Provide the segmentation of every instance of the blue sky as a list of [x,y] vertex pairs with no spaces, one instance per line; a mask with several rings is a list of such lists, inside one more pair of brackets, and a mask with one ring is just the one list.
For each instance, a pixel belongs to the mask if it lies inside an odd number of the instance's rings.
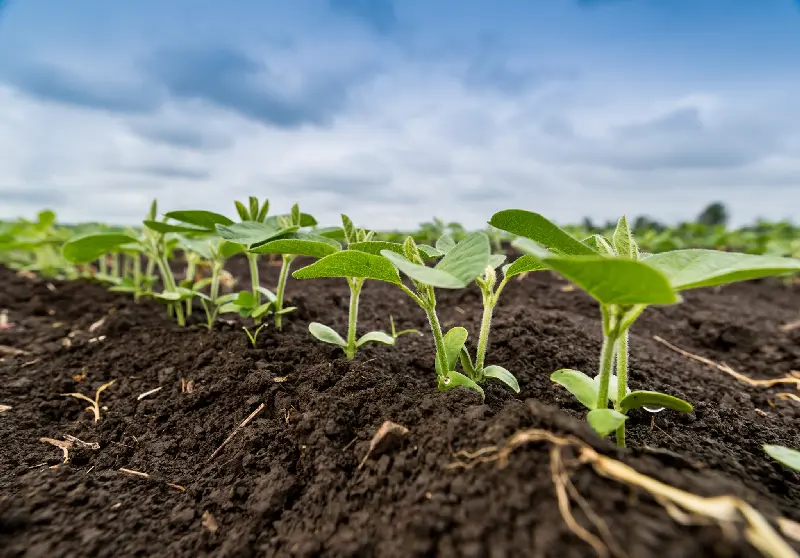
[[140,0],[132,3],[101,0],[7,0],[0,17],[0,218],[31,215],[41,206],[53,207],[66,221],[101,220],[130,223],[140,220],[154,196],[164,209],[205,208],[231,213],[233,199],[255,194],[285,209],[294,201],[326,222],[334,222],[342,210],[372,229],[409,227],[434,215],[479,227],[495,210],[522,206],[564,222],[644,214],[670,221],[691,218],[711,201],[724,200],[736,223],[794,217],[800,197],[800,7],[795,0],[286,0]]

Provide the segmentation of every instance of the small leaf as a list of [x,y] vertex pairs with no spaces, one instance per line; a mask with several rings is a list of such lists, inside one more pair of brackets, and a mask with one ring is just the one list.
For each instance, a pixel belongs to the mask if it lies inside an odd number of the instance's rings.
[[341,218],[343,226],[342,229],[344,231],[346,243],[349,245],[358,241],[358,237],[357,230],[351,219],[345,214],[341,214]]
[[567,389],[581,403],[590,410],[597,408],[598,389],[598,385],[595,380],[582,372],[570,369],[561,369],[551,373],[550,380],[556,383]]
[[152,230],[162,234],[173,233],[206,233],[206,230],[195,227],[190,227],[171,224],[159,221],[149,220],[143,221],[143,225]]
[[511,209],[495,213],[489,222],[493,227],[530,239],[558,253],[566,255],[596,255],[596,252],[541,215],[536,213],[517,209]]
[[445,253],[429,245],[425,244],[418,244],[417,247],[419,252],[423,259],[433,259],[438,258],[446,254]]
[[310,333],[317,339],[325,343],[337,345],[341,347],[345,347],[348,345],[345,341],[336,331],[329,327],[320,323],[311,322],[308,327]]
[[249,219],[256,222],[259,211],[259,207],[260,205],[257,197],[249,196]]
[[[273,216],[267,218],[263,223],[276,228],[281,228],[280,221],[283,220],[288,220],[293,223],[291,212],[290,214],[288,214]],[[303,228],[316,226],[318,222],[311,214],[301,213],[300,215],[298,228]]]
[[262,223],[265,221],[270,207],[268,199],[265,199],[261,206],[261,207],[256,218],[257,221]]
[[444,336],[445,355],[450,369],[454,369],[458,361],[461,350],[465,343],[468,336],[468,333],[466,329],[462,327],[452,327]]
[[442,382],[443,390],[448,390],[458,386],[466,387],[474,390],[480,393],[482,402],[485,399],[485,395],[484,391],[476,382],[464,375],[456,371],[451,371],[446,374],[444,379]]
[[440,237],[436,242],[436,249],[443,254],[447,254],[456,244],[455,240],[449,235],[445,234]]
[[[389,250],[404,256],[403,245],[399,243],[380,241],[365,241],[354,243],[348,246],[349,249],[359,251],[376,255],[380,255],[382,250]],[[421,254],[424,259],[433,259],[442,255],[439,251],[430,252],[429,247],[419,246],[418,247]]]
[[595,234],[583,240],[584,244],[589,246],[602,255],[613,256],[616,254],[614,249],[606,238],[599,234]]
[[445,272],[468,284],[483,274],[488,264],[491,253],[491,249],[487,234],[481,232],[476,232],[468,235],[453,247],[435,267],[436,270]]
[[796,471],[800,471],[800,451],[778,445],[771,445],[767,444],[762,446],[764,451],[771,457],[785,466]]
[[231,242],[227,241],[220,241],[220,255],[226,259],[230,258],[234,255],[244,251],[245,247],[241,244]]
[[689,413],[693,411],[693,406],[689,403],[681,399],[666,394],[650,391],[634,391],[629,394],[620,402],[620,407],[624,413],[631,409],[639,408],[648,406],[665,408],[681,412]]
[[791,258],[699,249],[688,249],[657,253],[642,260],[664,274],[676,290],[715,286],[738,281],[748,280],[786,273],[800,271],[800,260]]
[[330,277],[346,277],[378,280],[396,284],[401,283],[397,270],[386,258],[354,250],[344,250],[329,255],[309,265],[294,272],[293,277],[299,279],[308,279]]
[[520,389],[518,382],[514,375],[505,368],[495,365],[491,365],[484,368],[483,375],[488,378],[493,378],[505,384],[513,390],[514,392],[519,393]]
[[270,301],[273,302],[277,300],[277,295],[268,289],[262,286],[258,286],[256,290],[263,295]]
[[620,257],[632,259],[637,259],[638,251],[627,221],[626,216],[621,216],[612,237],[613,244],[617,254]]
[[252,292],[248,291],[240,291],[237,295],[235,302],[238,306],[248,308],[253,307],[255,303],[255,299]]
[[502,254],[492,254],[489,259],[488,266],[495,269],[503,265],[506,259],[506,255]]
[[127,243],[138,243],[137,239],[128,235],[117,233],[92,233],[73,238],[64,243],[62,250],[62,254],[69,262],[77,264],[89,263],[114,250]]
[[254,318],[258,318],[263,316],[271,311],[274,303],[271,301],[262,304],[251,311],[251,316]]
[[475,368],[468,350],[466,346],[462,346],[459,356],[462,367],[466,373],[467,376],[471,377],[475,377],[476,373]]
[[341,250],[341,245],[335,241],[319,235],[308,233],[298,232],[291,234],[287,237],[269,241],[256,247],[250,249],[249,251],[253,253],[268,254],[289,254],[320,258]]
[[360,347],[364,344],[370,342],[376,342],[381,343],[387,345],[395,345],[395,339],[391,336],[381,331],[373,331],[365,334],[356,342],[356,346]]
[[227,225],[232,225],[234,222],[226,216],[216,213],[208,211],[196,210],[183,210],[181,211],[174,211],[166,213],[165,216],[174,220],[207,230],[207,231],[216,232],[216,224]]
[[291,209],[291,221],[292,225],[296,226],[300,226],[301,220],[301,213],[299,208],[299,204],[295,203]]
[[153,293],[153,297],[160,300],[172,302],[181,300],[182,297],[180,293],[171,291],[165,291],[160,293]]
[[599,256],[591,257],[545,257],[543,263],[572,282],[603,304],[633,305],[638,304],[672,304],[680,301],[667,279],[661,272],[641,261]]
[[522,273],[537,271],[542,270],[546,270],[547,268],[542,262],[533,256],[527,255],[523,255],[512,263],[504,266],[503,271],[504,276],[508,278],[515,276]]
[[242,221],[250,221],[250,216],[248,212],[246,207],[239,201],[235,201],[235,206],[240,217]]
[[273,237],[283,234],[285,232],[269,226],[265,224],[254,221],[245,221],[229,225],[215,225],[220,236],[226,240],[239,244],[252,245],[266,241]]
[[389,250],[382,250],[381,255],[388,260],[402,272],[412,279],[421,283],[435,287],[455,289],[466,287],[472,280],[465,282],[458,278],[444,271],[411,262],[404,256]]
[[590,425],[599,435],[604,437],[616,431],[619,427],[623,425],[627,418],[624,414],[612,409],[596,409],[590,411],[587,415],[587,420]]
[[275,314],[280,316],[293,312],[298,308],[296,307],[285,307],[280,310],[276,311]]

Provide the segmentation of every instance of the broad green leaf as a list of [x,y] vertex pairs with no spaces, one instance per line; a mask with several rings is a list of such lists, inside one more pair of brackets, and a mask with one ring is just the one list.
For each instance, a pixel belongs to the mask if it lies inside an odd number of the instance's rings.
[[662,305],[677,303],[680,299],[662,273],[641,261],[599,256],[589,257],[548,257],[543,259],[543,263],[575,284],[601,303],[606,305],[611,304],[625,305],[646,304]]
[[466,346],[462,346],[459,356],[462,367],[466,373],[470,377],[475,377],[475,368],[472,360],[468,350]]
[[483,373],[486,378],[493,378],[505,384],[518,394],[521,391],[517,380],[514,375],[505,368],[495,365],[491,365],[484,368]]
[[187,227],[187,226],[171,224],[152,220],[143,220],[143,225],[152,230],[162,234],[171,233],[198,233],[202,234],[207,232],[206,230],[195,227]]
[[257,318],[269,313],[272,309],[274,303],[271,301],[262,304],[254,309],[251,313],[251,317]]
[[458,361],[460,352],[465,343],[468,336],[468,333],[466,329],[462,327],[452,327],[444,336],[444,342],[445,354],[450,370],[454,369]]
[[506,255],[502,254],[492,254],[489,259],[488,266],[495,269],[503,265],[506,259]]
[[443,379],[444,390],[452,389],[457,386],[467,387],[480,393],[482,402],[485,398],[485,394],[484,391],[476,382],[464,375],[456,371],[449,371],[445,376],[444,381]]
[[365,334],[356,342],[356,346],[359,347],[366,343],[371,342],[376,342],[388,345],[395,345],[395,339],[391,336],[383,332],[379,331],[373,331]]
[[218,305],[220,305],[228,303],[233,302],[237,299],[239,293],[229,293],[219,296],[214,302]]
[[434,270],[445,272],[464,283],[468,284],[484,273],[489,262],[491,251],[488,236],[482,232],[475,232],[468,235],[460,242],[455,245],[435,266]]
[[400,285],[400,277],[396,269],[386,258],[354,250],[344,250],[329,255],[293,273],[293,277],[299,279],[308,279],[330,277],[351,277],[378,280]]
[[218,306],[218,311],[220,314],[235,313],[239,313],[240,309],[239,305],[234,302],[227,302]]
[[206,231],[206,236],[201,238],[187,237],[181,237],[181,245],[189,251],[207,260],[213,260],[213,250],[217,242],[221,242],[217,237],[208,235]]
[[128,235],[117,233],[92,233],[85,235],[73,238],[64,243],[62,250],[62,254],[66,260],[72,263],[79,264],[88,263],[97,259],[106,254],[118,249],[121,245],[129,243],[138,243],[137,239]]
[[[324,228],[316,228],[314,231],[315,234],[334,240],[342,244],[347,244],[343,229],[340,227],[326,227]],[[347,247],[352,248],[352,245]]]
[[423,259],[431,259],[438,258],[446,254],[436,248],[426,244],[418,244],[417,247]]
[[503,267],[503,273],[505,277],[509,278],[522,273],[543,270],[548,268],[539,260],[533,256],[529,255],[523,255],[515,260],[514,262]]
[[248,291],[240,291],[237,295],[235,302],[238,306],[243,307],[252,307],[255,303],[255,299],[252,292]]
[[786,447],[777,445],[771,445],[767,444],[762,446],[764,451],[771,457],[785,466],[796,471],[800,471],[800,451]]
[[594,379],[580,371],[569,369],[561,369],[552,373],[550,377],[551,381],[560,385],[576,397],[580,403],[591,410],[597,408],[598,386]]
[[347,345],[346,341],[334,330],[327,326],[317,322],[311,322],[308,327],[309,331],[314,337],[323,342],[340,346],[341,347],[346,347]]
[[241,244],[236,243],[227,241],[222,241],[220,244],[220,254],[223,258],[227,259],[245,250],[245,246]]
[[530,239],[558,253],[566,255],[596,255],[596,252],[541,215],[528,211],[516,209],[509,209],[494,214],[489,222],[493,227],[504,230],[513,234]]
[[443,254],[447,254],[456,244],[455,240],[449,235],[444,234],[436,242],[436,249]]
[[615,251],[607,239],[601,235],[595,234],[583,240],[583,243],[590,247],[602,255],[613,256],[615,255]]
[[382,250],[381,255],[393,264],[410,278],[421,283],[435,287],[455,289],[466,287],[472,280],[465,282],[449,273],[433,268],[413,263],[401,255],[389,250]]
[[208,231],[216,232],[216,224],[227,225],[232,225],[234,222],[226,216],[213,212],[200,210],[181,210],[179,211],[172,211],[165,214],[165,216],[180,222],[204,229]]
[[268,300],[273,302],[277,300],[277,298],[276,294],[266,288],[262,286],[258,286],[256,290],[267,298]]
[[341,218],[343,226],[342,229],[345,235],[345,239],[348,245],[357,242],[358,238],[357,230],[351,219],[345,214],[341,214]]
[[43,210],[38,213],[37,218],[38,224],[40,228],[46,228],[51,226],[55,223],[56,219],[56,214],[51,210]]
[[[365,241],[363,242],[358,242],[348,245],[349,249],[376,255],[380,255],[382,250],[389,250],[398,254],[403,255],[403,245],[399,243],[380,241]],[[432,259],[443,255],[437,251],[433,252],[428,251],[424,245],[418,247],[421,254],[424,259]]]
[[239,223],[235,223],[231,225],[215,225],[220,236],[226,240],[239,244],[250,245],[263,242],[275,236],[283,234],[284,232],[274,227],[254,221],[244,221]]
[[618,221],[617,225],[612,237],[613,244],[617,254],[620,257],[632,259],[637,259],[638,253],[635,242],[632,236],[626,217],[622,216]]
[[249,252],[267,254],[289,254],[320,258],[341,250],[341,246],[338,242],[316,234],[297,232],[287,237],[274,240],[267,242],[249,250]]
[[652,255],[643,260],[649,265],[659,270],[665,275],[676,290],[681,290],[712,286],[792,272],[800,271],[800,260],[791,258],[700,249],[688,249],[660,253]]
[[620,407],[624,413],[631,409],[649,406],[654,407],[660,407],[682,412],[689,413],[693,411],[693,406],[689,403],[681,399],[666,394],[650,391],[634,391],[629,394],[620,402]]
[[599,435],[604,437],[616,431],[619,427],[623,425],[627,418],[624,414],[612,409],[596,409],[590,411],[587,415],[587,420],[589,424]]

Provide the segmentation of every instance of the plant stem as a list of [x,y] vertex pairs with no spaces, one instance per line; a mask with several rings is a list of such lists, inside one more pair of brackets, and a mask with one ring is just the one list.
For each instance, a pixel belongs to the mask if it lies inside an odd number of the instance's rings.
[[347,345],[345,349],[345,355],[348,360],[353,360],[357,349],[356,347],[357,321],[359,301],[360,292],[363,284],[364,279],[348,279],[350,290],[349,319]]
[[[616,410],[620,411],[620,406],[621,402],[627,394],[628,374],[628,341],[629,334],[626,329],[620,337],[617,346],[616,365],[617,387],[617,403],[615,404]],[[616,440],[618,447],[625,447],[625,423],[623,422],[616,431]]]
[[618,332],[613,328],[609,333],[605,334],[601,352],[599,390],[595,409],[603,409],[608,408],[608,395],[610,378],[613,366],[614,355],[618,337]]
[[140,255],[137,251],[132,254],[133,264],[133,278],[134,300],[138,302],[141,292],[141,262]]
[[[247,259],[248,259],[251,282],[251,287],[254,300],[254,308],[260,307],[261,302],[260,293],[258,289],[260,285],[258,267],[258,255],[251,253],[247,253]],[[260,318],[254,318],[254,322],[257,324],[261,322]]]
[[107,256],[105,253],[99,260],[98,273],[99,275],[106,276],[108,272],[108,269]]
[[218,297],[220,278],[221,271],[223,267],[223,263],[215,260],[213,263],[210,290],[210,296],[212,303],[216,305],[216,301]]
[[476,374],[480,375],[484,367],[485,357],[488,346],[488,341],[494,306],[491,295],[484,294],[483,300],[484,306],[481,326],[477,348],[475,366]]
[[115,253],[111,255],[111,275],[115,278],[119,278],[119,260],[118,255]]
[[[170,268],[166,259],[163,255],[158,255],[156,263],[158,265],[164,286],[164,290],[170,292],[177,292],[175,281]],[[178,325],[182,327],[185,326],[185,320],[182,306],[181,306],[180,302],[170,304],[170,307],[173,308],[177,318]]]
[[276,293],[276,302],[275,325],[278,329],[282,329],[282,316],[279,311],[283,310],[284,294],[285,288],[291,264],[295,256],[287,254],[283,254],[280,275]]

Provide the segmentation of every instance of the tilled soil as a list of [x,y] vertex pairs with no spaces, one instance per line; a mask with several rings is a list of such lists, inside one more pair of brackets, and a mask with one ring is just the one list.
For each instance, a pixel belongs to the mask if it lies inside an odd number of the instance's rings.
[[[460,389],[437,392],[431,340],[422,311],[393,286],[369,281],[362,295],[359,330],[388,329],[390,313],[399,328],[418,328],[427,334],[401,336],[396,347],[372,346],[348,363],[334,347],[317,342],[306,332],[309,321],[321,321],[345,333],[348,291],[344,280],[291,281],[286,293],[297,309],[281,332],[265,327],[254,350],[238,324],[224,323],[207,333],[196,308],[191,328],[177,328],[158,304],[108,292],[97,284],[29,279],[0,267],[0,305],[14,326],[0,331],[0,404],[11,406],[0,417],[0,557],[135,556],[582,557],[596,552],[571,531],[559,509],[550,443],[520,444],[503,463],[486,447],[501,446],[515,433],[533,428],[579,438],[599,452],[674,487],[703,496],[730,494],[743,498],[772,521],[781,516],[800,522],[800,477],[770,460],[760,449],[765,442],[800,447],[800,403],[779,393],[800,393],[794,385],[750,386],[719,370],[676,353],[653,336],[757,378],[778,378],[800,367],[800,328],[783,331],[780,326],[800,318],[800,291],[779,281],[761,281],[687,293],[684,304],[647,310],[631,333],[631,387],[664,391],[695,403],[694,414],[631,412],[627,451],[596,437],[582,420],[584,412],[568,393],[549,382],[550,372],[567,367],[595,374],[601,339],[599,312],[592,301],[549,273],[532,274],[507,286],[496,312],[487,361],[515,372],[523,391],[517,396],[498,384],[488,384],[484,403],[477,393]],[[576,451],[566,446],[559,452],[584,503],[605,521],[613,537],[602,536],[572,493],[574,519],[601,538],[600,550],[631,557],[760,556],[744,538],[741,525],[688,524],[644,491],[599,475],[591,466],[575,462]],[[464,325],[475,339],[480,318],[480,297],[476,288],[459,292],[439,291],[439,312],[445,326]],[[387,419],[409,429],[406,435],[368,455],[371,438]],[[111,379],[116,381],[100,395],[101,419],[96,424],[84,401],[59,394],[77,392],[89,395]],[[64,465],[62,450],[40,438],[63,440],[68,435],[95,447],[74,442]],[[274,287],[278,268],[264,264],[263,283]],[[255,417],[215,453],[238,425],[263,405]],[[231,267],[248,284],[242,261]]]

